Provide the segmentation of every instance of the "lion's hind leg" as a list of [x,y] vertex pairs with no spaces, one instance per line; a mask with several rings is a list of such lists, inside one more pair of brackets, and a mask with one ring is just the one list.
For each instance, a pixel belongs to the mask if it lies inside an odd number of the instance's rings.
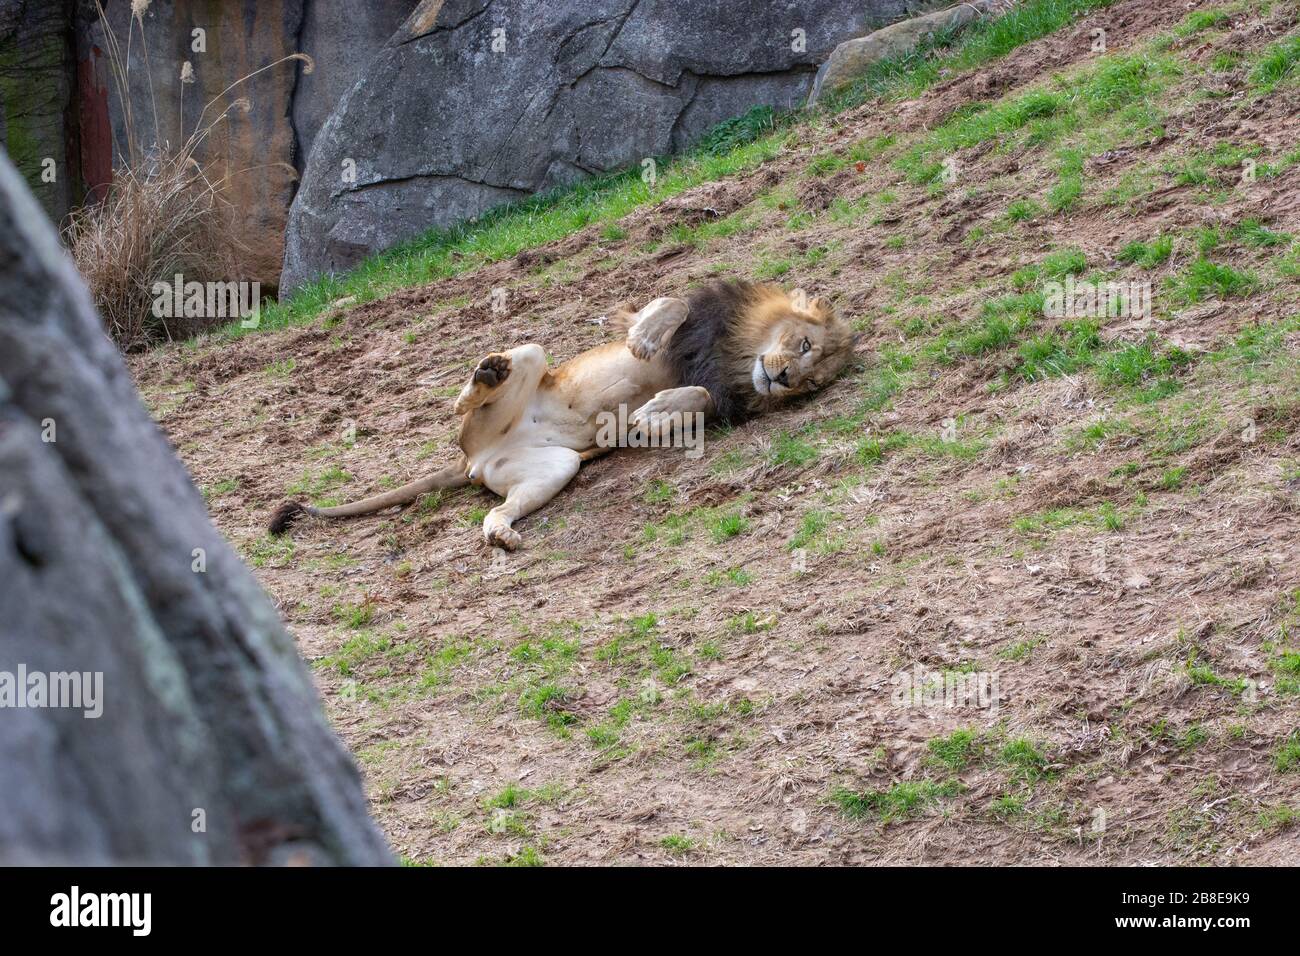
[[515,521],[543,506],[558,494],[577,475],[583,457],[572,449],[557,447],[516,449],[506,460],[490,465],[484,477],[485,484],[492,490],[505,496],[505,501],[487,514],[483,526],[484,537],[489,544],[512,551],[518,548],[521,538],[512,526]]

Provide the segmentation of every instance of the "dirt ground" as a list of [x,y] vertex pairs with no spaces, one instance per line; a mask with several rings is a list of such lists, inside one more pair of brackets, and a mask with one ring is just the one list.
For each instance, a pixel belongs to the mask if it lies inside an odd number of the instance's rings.
[[[950,77],[915,102],[859,108],[806,128],[758,173],[710,184],[509,261],[332,313],[310,326],[170,347],[131,358],[138,386],[207,498],[215,523],[251,562],[311,662],[331,720],[358,759],[374,813],[398,854],[415,863],[947,864],[1300,863],[1300,749],[1296,645],[1300,608],[1300,290],[1283,246],[1232,241],[1236,224],[1255,220],[1274,233],[1300,232],[1300,167],[1279,162],[1300,144],[1295,85],[1261,96],[1223,54],[1248,57],[1298,28],[1293,4],[1247,5],[1227,22],[1183,37],[1172,31],[1196,4],[1121,2],[969,76]],[[710,432],[702,459],[671,451],[624,451],[587,465],[560,498],[519,524],[525,545],[514,555],[486,548],[479,527],[493,496],[472,489],[424,499],[406,510],[343,523],[304,522],[280,540],[263,533],[267,515],[284,497],[348,500],[441,466],[455,439],[450,400],[482,354],[537,340],[557,362],[610,337],[602,319],[619,303],[676,294],[714,275],[768,278],[827,297],[862,330],[858,365],[818,396],[731,430]],[[1153,317],[1102,319],[1108,347],[1155,341],[1178,357],[1129,387],[1085,370],[1033,379],[1016,375],[1017,348],[961,349],[987,302],[1019,291],[1024,269],[1067,247],[1084,254],[1091,273],[1178,282],[1207,230],[1224,234],[1214,259],[1259,278],[1253,291],[1184,305],[1158,290]],[[1081,201],[1056,215],[1044,209],[1063,162],[1055,147],[959,148],[958,181],[944,189],[909,181],[892,160],[974,103],[1012,98],[1090,63],[1098,26],[1114,55],[1160,47],[1186,67],[1160,98],[1161,133],[1086,155]],[[953,686],[996,686],[996,701],[952,706],[901,699],[897,675],[920,668]],[[1254,179],[1224,164],[1183,175],[1222,143],[1279,168]],[[1171,257],[1145,271],[1119,260],[1120,250],[1160,234],[1177,237]],[[1040,211],[1014,218],[1007,207],[1025,197]],[[492,289],[507,289],[505,312],[493,311]]]

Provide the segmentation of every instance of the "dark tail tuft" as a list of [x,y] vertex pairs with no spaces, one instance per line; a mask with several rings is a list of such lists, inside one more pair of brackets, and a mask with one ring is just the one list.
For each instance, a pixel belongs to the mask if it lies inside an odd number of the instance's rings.
[[272,515],[268,525],[268,530],[271,535],[277,536],[285,532],[298,517],[307,513],[307,509],[300,503],[295,501],[289,501],[280,505]]

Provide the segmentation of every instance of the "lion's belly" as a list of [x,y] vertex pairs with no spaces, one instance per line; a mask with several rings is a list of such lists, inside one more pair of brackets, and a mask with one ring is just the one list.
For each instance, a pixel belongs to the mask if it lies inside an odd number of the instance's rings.
[[612,343],[587,351],[547,373],[511,428],[488,445],[477,447],[469,456],[471,477],[493,487],[492,473],[531,450],[543,448],[563,448],[582,453],[597,447],[602,430],[608,437],[610,424],[622,428],[633,412],[659,391],[672,386],[666,364],[659,360],[644,362],[637,359],[620,343]]
[[605,416],[611,415],[624,421],[637,409],[661,390],[672,387],[669,369],[661,358],[646,363],[632,355],[622,343],[610,343],[583,353],[555,369],[541,384],[529,407],[539,424],[547,424],[542,435],[580,451],[592,448]]

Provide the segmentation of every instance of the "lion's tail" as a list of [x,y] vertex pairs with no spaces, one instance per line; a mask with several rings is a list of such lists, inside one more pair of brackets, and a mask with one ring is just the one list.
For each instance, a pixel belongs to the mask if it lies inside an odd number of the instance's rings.
[[461,488],[469,483],[466,460],[463,458],[435,473],[384,493],[358,501],[338,506],[318,508],[296,501],[288,501],[280,505],[272,515],[267,530],[273,535],[279,535],[286,531],[293,521],[304,514],[322,518],[342,518],[369,514],[413,501],[421,495],[437,489]]

